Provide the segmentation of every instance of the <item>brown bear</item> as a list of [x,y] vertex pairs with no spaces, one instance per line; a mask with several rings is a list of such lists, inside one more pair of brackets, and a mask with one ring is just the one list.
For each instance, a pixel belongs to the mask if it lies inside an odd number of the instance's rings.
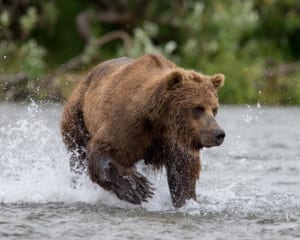
[[135,169],[135,164],[143,159],[146,165],[151,165],[158,169],[165,165],[172,202],[175,207],[181,207],[187,199],[196,199],[195,189],[201,166],[199,154],[199,150],[204,147],[218,146],[223,142],[225,135],[224,131],[220,128],[215,119],[219,105],[216,91],[223,85],[225,75],[219,74],[209,76],[190,70],[182,69],[162,56],[149,54],[137,59],[131,59],[126,57],[105,61],[94,68],[84,80],[80,81],[70,97],[64,109],[61,122],[61,129],[64,143],[72,153],[71,164],[75,170],[87,164],[89,175],[92,181],[98,184],[103,188],[116,194],[118,198],[135,204],[139,204],[151,198],[154,190],[148,180]]

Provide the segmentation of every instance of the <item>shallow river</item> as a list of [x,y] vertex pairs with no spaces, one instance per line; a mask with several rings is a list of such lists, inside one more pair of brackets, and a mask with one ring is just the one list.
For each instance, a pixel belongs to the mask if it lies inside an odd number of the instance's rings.
[[141,206],[134,206],[120,201],[114,196],[91,183],[86,175],[82,175],[75,187],[71,184],[72,174],[69,170],[68,155],[61,140],[59,129],[59,121],[62,109],[62,105],[37,105],[33,104],[0,104],[0,239],[175,239],[227,239],[300,239],[300,108],[272,108],[261,106],[244,106],[238,107],[222,106],[218,116],[219,123],[226,131],[227,136],[223,145],[219,147],[202,151],[203,170],[197,188],[198,202],[190,201],[183,207],[177,210],[172,207],[164,171],[154,172],[145,168],[141,162],[138,167],[151,181],[156,189],[154,198]]

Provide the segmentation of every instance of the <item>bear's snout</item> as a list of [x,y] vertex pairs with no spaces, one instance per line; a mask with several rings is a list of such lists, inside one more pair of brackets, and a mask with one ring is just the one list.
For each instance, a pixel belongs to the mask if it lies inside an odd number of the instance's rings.
[[[200,133],[200,142],[201,147],[207,147],[207,148],[221,145],[223,142],[226,134],[225,134],[224,130],[218,127],[214,129],[204,130],[203,129]],[[199,145],[194,145],[197,146]]]
[[218,130],[215,130],[215,141],[217,146],[222,144],[224,140],[226,134],[225,134],[224,130],[220,129],[216,129]]

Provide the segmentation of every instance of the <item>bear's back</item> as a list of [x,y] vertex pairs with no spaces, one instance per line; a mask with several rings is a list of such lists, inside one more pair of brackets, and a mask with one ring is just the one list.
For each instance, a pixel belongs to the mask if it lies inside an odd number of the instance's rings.
[[99,64],[93,69],[91,71],[87,77],[84,81],[84,84],[90,85],[91,84],[94,82],[98,81],[105,78],[108,75],[113,72],[117,69],[122,66],[130,63],[134,61],[135,60],[127,57],[120,57],[122,58],[118,58],[110,60],[105,61]]
[[[99,65],[91,72],[86,80],[88,85],[87,91],[85,92],[83,109],[84,119],[90,133],[96,132],[102,126],[124,127],[124,124],[130,124],[131,120],[137,116],[133,115],[136,113],[140,114],[147,105],[152,97],[153,93],[158,86],[160,79],[163,73],[177,67],[176,65],[162,56],[149,54],[135,60],[128,58],[120,58],[104,62]],[[121,123],[119,122],[113,122],[121,116],[127,120]]]

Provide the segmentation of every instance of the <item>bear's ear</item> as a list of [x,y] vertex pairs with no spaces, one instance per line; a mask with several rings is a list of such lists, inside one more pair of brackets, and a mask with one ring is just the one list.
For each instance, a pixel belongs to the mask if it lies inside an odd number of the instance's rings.
[[212,83],[216,90],[217,90],[224,85],[225,77],[223,74],[216,74],[212,76],[211,79],[210,79]]
[[183,80],[183,78],[182,73],[181,73],[178,71],[174,71],[170,73],[169,73],[167,77],[168,90],[176,88],[176,87],[180,86]]

